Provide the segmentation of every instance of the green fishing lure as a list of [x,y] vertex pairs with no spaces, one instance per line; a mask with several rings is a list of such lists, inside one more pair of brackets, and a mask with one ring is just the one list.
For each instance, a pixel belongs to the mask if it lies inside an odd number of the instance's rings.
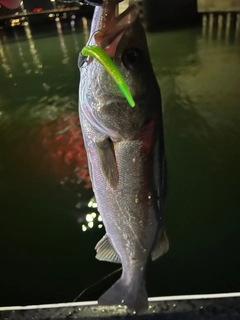
[[81,54],[84,56],[88,56],[88,55],[94,58],[100,63],[103,65],[106,70],[117,84],[120,89],[124,95],[131,107],[135,107],[135,103],[126,83],[123,78],[116,66],[111,59],[100,46],[86,46],[82,49]]

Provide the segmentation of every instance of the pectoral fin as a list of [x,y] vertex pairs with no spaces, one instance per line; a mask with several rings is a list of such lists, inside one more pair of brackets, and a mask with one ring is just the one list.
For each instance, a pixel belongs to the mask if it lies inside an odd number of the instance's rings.
[[108,236],[105,234],[102,239],[98,242],[95,248],[95,249],[97,253],[95,258],[101,261],[106,261],[116,263],[121,263],[121,261],[119,257],[109,240]]
[[159,233],[158,237],[156,240],[155,244],[151,253],[151,257],[153,261],[154,261],[160,257],[168,251],[169,247],[169,242],[167,237],[166,232],[164,228],[162,228]]
[[100,165],[102,172],[104,175],[109,185],[114,189],[116,188],[119,181],[119,177],[117,165],[114,151],[114,147],[112,141],[109,139],[105,139],[105,140],[98,143],[97,144],[97,148],[99,155],[100,161]]

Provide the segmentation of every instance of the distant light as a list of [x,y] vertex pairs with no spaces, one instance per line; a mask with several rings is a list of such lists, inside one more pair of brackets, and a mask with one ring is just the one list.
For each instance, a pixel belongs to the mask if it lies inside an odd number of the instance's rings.
[[91,222],[88,223],[88,227],[91,228],[93,228],[94,224],[92,220]]
[[91,200],[88,204],[88,207],[92,207],[93,202]]
[[[97,203],[95,202],[96,201],[90,200],[88,204],[89,209],[90,207],[95,208],[97,208]],[[72,22],[72,21],[71,20],[71,22]],[[73,22],[74,22],[74,21],[73,20]]]
[[20,19],[13,19],[11,20],[11,24],[12,28],[14,26],[20,25]]
[[23,1],[22,2],[21,0],[20,5],[23,5]]
[[88,228],[84,225],[82,225],[82,230],[84,233],[87,229]]
[[102,220],[102,218],[99,214],[98,219],[98,221],[101,222]]
[[55,2],[55,0],[50,0],[51,2]]
[[99,224],[98,227],[100,229],[104,226],[101,224]]
[[47,16],[50,18],[54,17],[56,15],[51,13]]
[[44,9],[40,7],[37,7],[33,9],[33,12],[37,13],[42,11]]
[[89,222],[93,221],[93,218],[91,214],[87,214],[86,217],[86,221]]

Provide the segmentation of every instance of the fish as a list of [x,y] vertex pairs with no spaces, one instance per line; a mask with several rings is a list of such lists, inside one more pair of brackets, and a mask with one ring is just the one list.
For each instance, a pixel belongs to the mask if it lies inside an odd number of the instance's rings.
[[130,311],[139,312],[148,309],[148,295],[146,289],[146,270],[149,260],[154,261],[168,251],[169,244],[164,225],[163,206],[166,198],[167,182],[166,160],[164,148],[164,139],[161,94],[151,62],[145,31],[141,23],[136,6],[132,5],[118,15],[118,0],[105,0],[102,5],[95,7],[89,39],[86,45],[101,47],[114,62],[124,79],[131,93],[135,103],[134,108],[130,106],[117,85],[104,67],[95,58],[79,56],[80,79],[79,92],[79,114],[84,142],[87,154],[89,171],[93,189],[106,232],[102,239],[96,245],[96,258],[101,261],[105,261],[122,264],[122,273],[120,279],[99,298],[98,303],[102,305],[125,305]]

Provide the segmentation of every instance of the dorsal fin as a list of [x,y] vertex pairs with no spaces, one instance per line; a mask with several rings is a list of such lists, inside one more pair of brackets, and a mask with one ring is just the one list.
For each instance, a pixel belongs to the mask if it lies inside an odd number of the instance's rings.
[[100,241],[99,241],[95,247],[96,253],[97,251],[96,258],[97,259],[101,261],[106,261],[116,263],[121,263],[121,261],[118,255],[110,242],[108,237],[106,233]]

